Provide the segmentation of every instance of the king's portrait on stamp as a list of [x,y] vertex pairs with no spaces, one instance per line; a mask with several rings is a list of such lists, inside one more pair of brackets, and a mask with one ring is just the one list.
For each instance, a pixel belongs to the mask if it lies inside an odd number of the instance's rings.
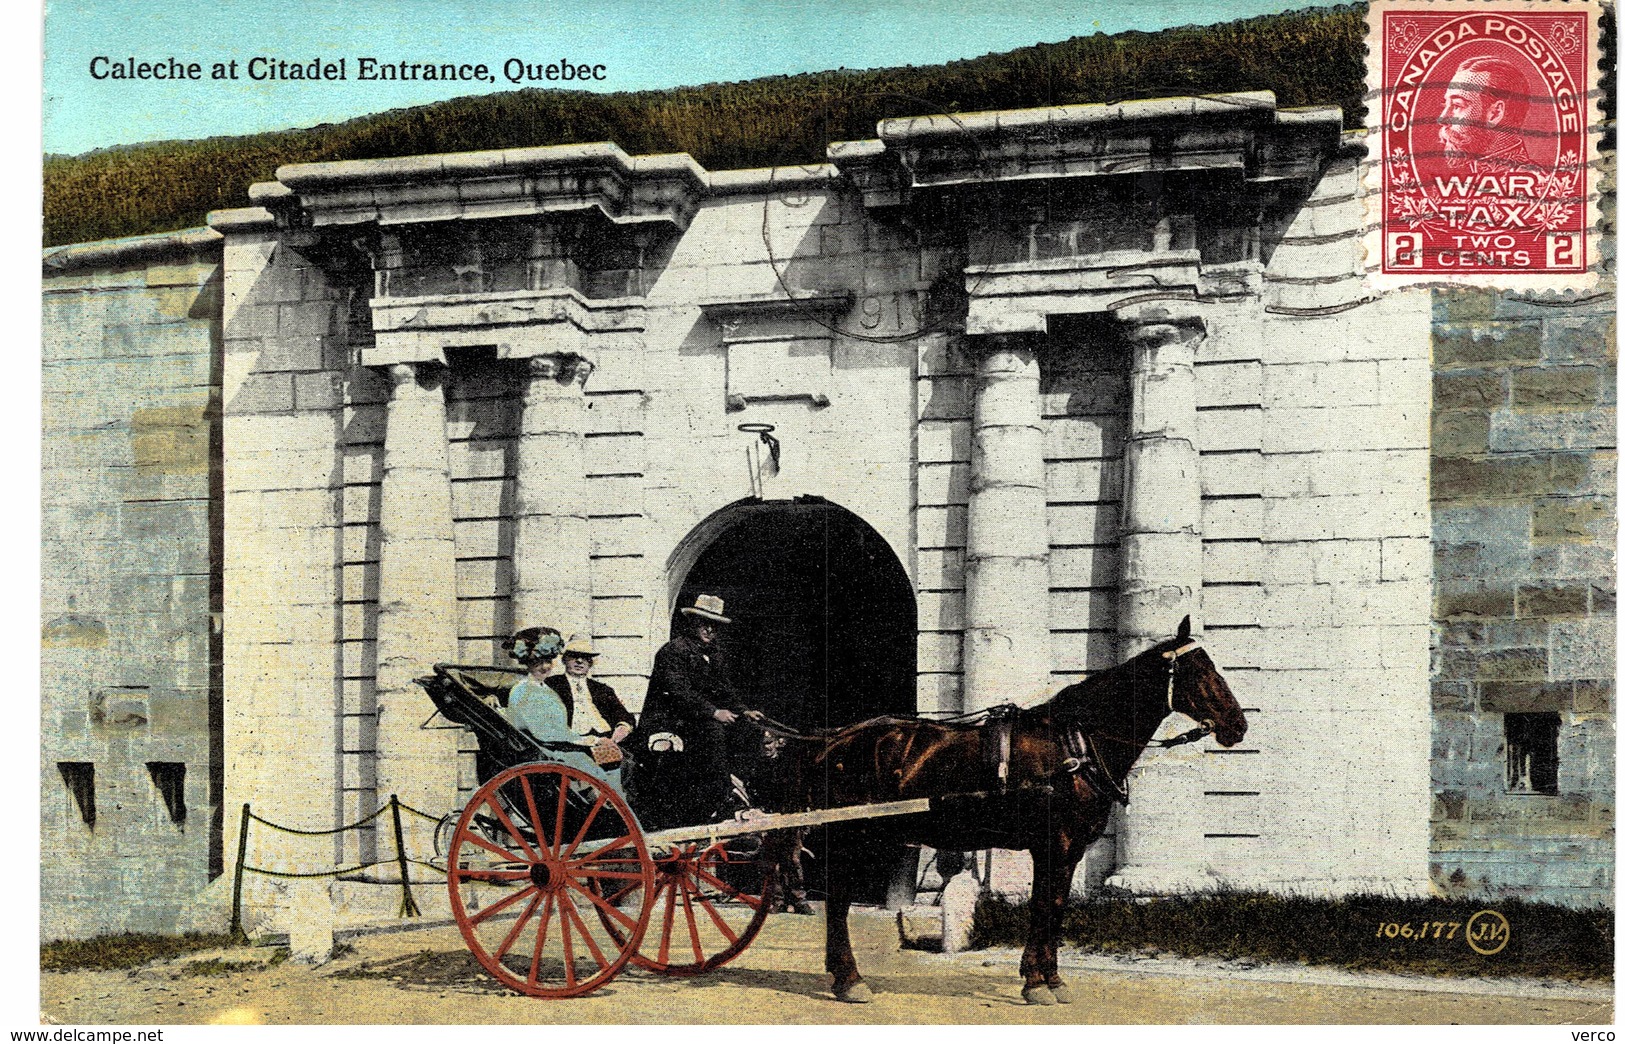
[[1374,96],[1370,111],[1374,174],[1381,185],[1376,219],[1382,228],[1375,275],[1392,283],[1439,278],[1524,287],[1578,285],[1596,256],[1586,231],[1596,224],[1590,205],[1597,190],[1589,164],[1594,156],[1591,79],[1596,61],[1594,9],[1578,4],[1404,3],[1374,3],[1370,13]]

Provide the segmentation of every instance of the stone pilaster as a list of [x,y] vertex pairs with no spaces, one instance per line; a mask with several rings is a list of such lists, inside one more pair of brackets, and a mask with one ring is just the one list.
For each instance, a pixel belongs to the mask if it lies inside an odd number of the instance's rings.
[[513,620],[516,627],[553,626],[565,634],[591,631],[590,541],[583,441],[587,417],[582,388],[594,365],[577,354],[537,355],[526,359],[527,375],[522,408],[515,495],[516,517],[513,569]]
[[[1194,354],[1207,328],[1189,309],[1158,302],[1118,311],[1131,343],[1129,429],[1124,451],[1118,616],[1119,659],[1126,659],[1174,633],[1182,617],[1189,614],[1199,632],[1201,573],[1201,505]],[[1206,862],[1197,811],[1202,796],[1197,746],[1170,750],[1149,750],[1130,777],[1136,800],[1119,814],[1119,866],[1110,883],[1138,892],[1172,892],[1202,887]],[[1163,733],[1189,727],[1182,717],[1164,725]]]
[[965,627],[963,639],[964,708],[971,710],[1006,702],[1032,703],[1044,697],[1049,687],[1048,540],[1038,362],[1031,337],[995,336],[978,339],[965,568]]
[[387,410],[379,523],[381,529],[377,634],[378,785],[380,801],[393,792],[408,804],[429,811],[453,806],[456,793],[456,731],[419,729],[434,707],[413,680],[435,662],[455,660],[457,648],[455,555],[443,385],[446,369],[437,363],[391,365],[392,395]]

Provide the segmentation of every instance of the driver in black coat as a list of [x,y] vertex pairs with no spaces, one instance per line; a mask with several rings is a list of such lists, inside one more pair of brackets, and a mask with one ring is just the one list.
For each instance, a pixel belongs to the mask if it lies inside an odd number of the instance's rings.
[[681,608],[687,631],[663,645],[655,656],[635,748],[638,760],[635,799],[640,815],[664,827],[712,822],[729,816],[732,804],[725,729],[743,717],[761,719],[761,712],[747,708],[729,680],[724,656],[716,640],[720,626],[732,623],[723,613],[724,601],[715,595],[700,594],[692,607]]

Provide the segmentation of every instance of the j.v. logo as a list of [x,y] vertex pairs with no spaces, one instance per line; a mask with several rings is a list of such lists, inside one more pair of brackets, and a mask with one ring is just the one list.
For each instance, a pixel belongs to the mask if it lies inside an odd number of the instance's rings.
[[1510,938],[1510,925],[1506,918],[1496,911],[1483,910],[1472,915],[1467,924],[1466,939],[1470,948],[1481,955],[1493,955],[1505,948]]

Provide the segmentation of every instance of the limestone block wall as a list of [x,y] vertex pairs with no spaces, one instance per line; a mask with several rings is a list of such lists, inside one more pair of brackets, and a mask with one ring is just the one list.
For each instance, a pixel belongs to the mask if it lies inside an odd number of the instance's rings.
[[[211,463],[218,427],[217,378],[221,289],[219,237],[198,231],[53,250],[44,279],[41,655],[41,939],[48,940],[122,931],[174,932],[184,903],[219,871],[220,808],[217,615],[218,500]],[[89,805],[76,800],[68,781],[82,772]]]
[[[1614,895],[1614,813],[1617,484],[1617,341],[1611,261],[1602,286],[1581,299],[1552,299],[1487,292],[1437,293],[1433,302],[1433,708],[1431,877],[1446,894],[1531,897],[1577,905],[1610,904]],[[1556,759],[1545,771],[1519,755]],[[1526,726],[1545,735],[1520,735]]]

